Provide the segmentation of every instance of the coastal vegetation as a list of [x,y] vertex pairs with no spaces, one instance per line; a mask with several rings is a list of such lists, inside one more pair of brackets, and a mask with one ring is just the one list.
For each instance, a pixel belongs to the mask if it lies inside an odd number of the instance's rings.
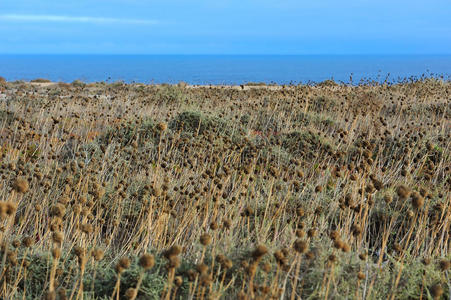
[[424,78],[396,83],[347,85],[329,81],[319,84],[278,86],[258,84],[241,88],[214,86],[158,85],[115,83],[50,83],[42,78],[29,83],[0,81],[0,299],[381,299],[449,299],[451,289],[450,219],[451,213],[451,81]]

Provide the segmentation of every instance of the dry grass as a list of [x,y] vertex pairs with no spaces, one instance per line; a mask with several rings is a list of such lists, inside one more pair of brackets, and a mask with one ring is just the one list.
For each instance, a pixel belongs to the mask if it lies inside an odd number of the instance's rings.
[[0,81],[0,186],[1,254],[0,294],[2,299],[169,299],[326,299],[411,299],[448,298],[450,293],[451,111],[451,83],[433,78],[399,84],[346,86],[329,83],[316,86],[294,86],[275,89],[163,86],[73,82],[45,86]]

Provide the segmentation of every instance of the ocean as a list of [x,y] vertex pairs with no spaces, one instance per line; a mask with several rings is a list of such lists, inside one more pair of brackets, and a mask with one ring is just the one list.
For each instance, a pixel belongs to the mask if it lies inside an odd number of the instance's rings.
[[55,81],[70,82],[77,80],[88,82],[113,82],[118,81],[148,83],[176,83],[183,81],[189,84],[240,84],[254,82],[285,84],[313,83],[331,79],[340,82],[356,84],[363,81],[394,82],[419,78],[423,76],[451,78],[451,55],[261,55],[0,55],[0,75],[10,81],[23,80],[27,81],[38,78],[43,78]]

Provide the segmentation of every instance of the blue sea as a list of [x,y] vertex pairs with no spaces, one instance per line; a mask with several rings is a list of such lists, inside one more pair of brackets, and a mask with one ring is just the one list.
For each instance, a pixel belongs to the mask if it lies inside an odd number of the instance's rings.
[[451,55],[328,55],[298,55],[294,56],[264,55],[0,55],[0,75],[9,81],[45,78],[54,81],[71,82],[77,79],[86,82],[113,82],[118,81],[148,83],[177,83],[181,81],[191,84],[240,84],[250,82],[259,82],[285,84],[312,83],[330,79],[340,82],[351,83],[358,83],[363,80],[397,82],[406,79],[413,79],[423,77],[443,77],[448,80],[451,75]]

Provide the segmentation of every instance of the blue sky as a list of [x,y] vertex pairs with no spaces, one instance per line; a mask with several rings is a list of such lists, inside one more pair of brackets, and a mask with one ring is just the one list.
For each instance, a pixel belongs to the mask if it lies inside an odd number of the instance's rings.
[[0,53],[31,53],[166,54],[451,54],[451,0],[351,0],[347,1],[327,0],[251,0],[230,1],[200,0],[185,1],[171,0],[75,0],[69,1],[33,0],[0,0]]

